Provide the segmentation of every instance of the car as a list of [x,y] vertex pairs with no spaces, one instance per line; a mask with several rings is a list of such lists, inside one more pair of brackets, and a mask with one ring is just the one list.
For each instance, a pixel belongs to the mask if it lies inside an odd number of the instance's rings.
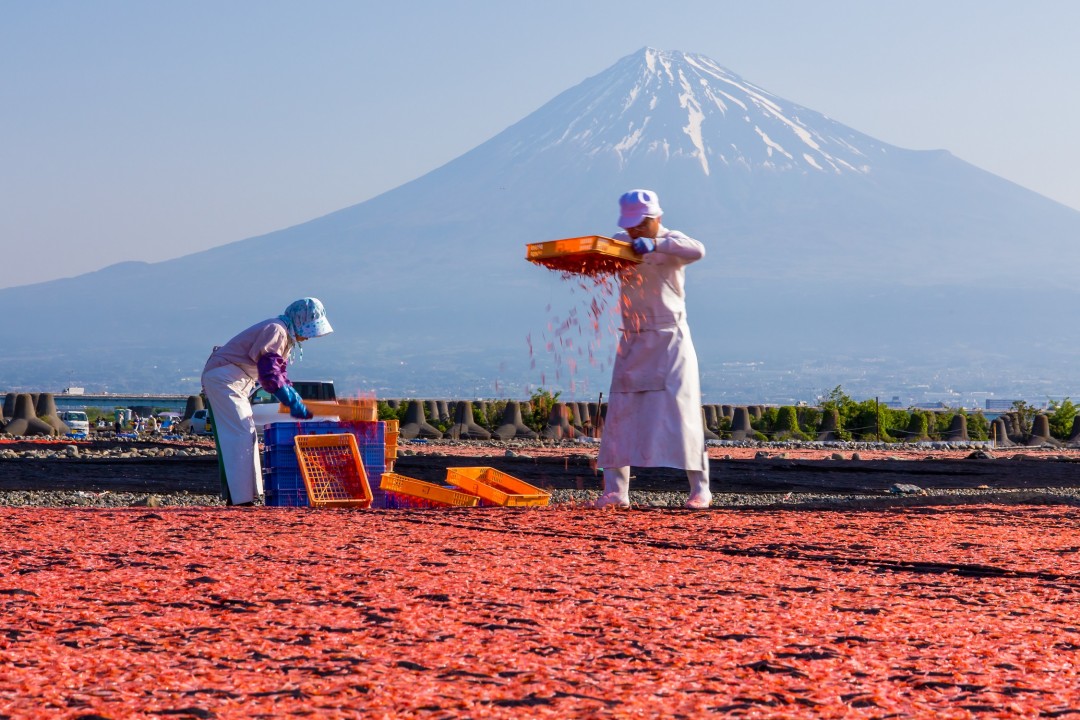
[[[294,421],[288,412],[282,412],[279,400],[261,387],[257,387],[249,398],[258,435],[262,436],[264,426],[271,423]],[[293,381],[292,385],[303,401],[318,401],[333,402],[337,400],[333,382],[328,380],[321,381]],[[335,416],[327,416],[316,414],[315,419],[328,419]]]
[[209,419],[209,411],[206,409],[199,409],[194,412],[189,420],[190,430],[192,433],[200,435],[208,435],[212,434],[212,426]]
[[68,426],[72,433],[77,434],[81,433],[88,435],[90,430],[88,418],[86,413],[82,411],[65,411],[60,414],[59,419]]

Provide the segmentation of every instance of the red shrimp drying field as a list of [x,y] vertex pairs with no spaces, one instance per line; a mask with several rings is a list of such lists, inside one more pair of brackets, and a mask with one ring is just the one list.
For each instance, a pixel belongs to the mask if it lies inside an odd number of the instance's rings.
[[863,511],[720,510],[603,512],[564,506],[530,510],[376,511],[257,508],[201,509],[0,509],[0,718],[63,718],[438,717],[699,717],[709,713],[740,717],[1080,717],[1080,515],[1074,507],[990,506]]

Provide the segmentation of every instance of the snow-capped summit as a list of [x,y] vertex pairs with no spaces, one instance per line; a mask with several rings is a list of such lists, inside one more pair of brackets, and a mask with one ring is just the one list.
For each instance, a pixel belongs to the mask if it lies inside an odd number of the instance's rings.
[[686,159],[699,166],[703,175],[710,175],[718,166],[795,172],[866,173],[887,146],[815,112],[775,96],[702,55],[645,48],[562,95],[539,111],[548,119],[562,114],[567,120],[536,136],[521,152],[535,152],[551,145],[565,145],[591,156],[613,153],[623,167],[638,156],[657,155],[665,160]]

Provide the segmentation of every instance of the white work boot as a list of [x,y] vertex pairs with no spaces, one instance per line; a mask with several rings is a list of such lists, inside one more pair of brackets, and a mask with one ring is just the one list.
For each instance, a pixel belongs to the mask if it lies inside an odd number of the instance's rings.
[[595,504],[596,508],[612,507],[617,508],[630,508],[629,493],[630,468],[625,466],[620,468],[604,468],[604,492]]
[[690,495],[685,507],[692,509],[703,509],[708,508],[711,504],[712,498],[712,494],[709,487],[709,477],[707,471],[696,471],[688,470],[687,474],[690,485]]

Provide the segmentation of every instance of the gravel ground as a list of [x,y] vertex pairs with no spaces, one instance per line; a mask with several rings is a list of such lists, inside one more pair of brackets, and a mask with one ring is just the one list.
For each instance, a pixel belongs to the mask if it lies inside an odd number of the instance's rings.
[[[713,506],[719,508],[830,509],[877,509],[918,506],[949,506],[971,504],[1050,504],[1080,506],[1080,490],[1072,488],[1043,488],[1035,489],[978,490],[972,489],[925,490],[917,494],[889,496],[838,493],[732,493],[714,492]],[[84,508],[225,506],[218,495],[186,493],[155,494],[122,492],[54,491],[23,491],[0,491],[0,507],[63,507]],[[681,508],[687,499],[686,492],[631,491],[631,501],[636,508]],[[552,492],[552,504],[589,505],[599,496],[598,491],[557,489]]]
[[[1080,488],[1065,487],[1025,488],[974,488],[952,489],[914,487],[885,495],[844,492],[723,492],[722,477],[713,476],[714,506],[729,508],[881,508],[920,505],[950,505],[980,503],[1080,505]],[[904,446],[869,443],[759,443],[713,444],[709,448],[712,459],[737,459],[854,460],[879,458],[902,463],[920,459],[968,457],[979,452],[991,459],[1045,459],[1076,462],[1080,457],[1076,449],[1048,448],[990,448],[984,443],[950,444],[932,443]],[[0,444],[0,461],[43,461],[53,474],[63,473],[65,464],[78,461],[171,462],[172,458],[207,459],[215,454],[211,443],[204,439],[131,443],[109,438],[86,443],[57,443],[5,438],[5,444]],[[135,492],[77,489],[0,489],[0,506],[21,507],[166,507],[223,506],[219,495],[187,491],[169,492]],[[595,443],[578,441],[548,442],[500,442],[438,441],[402,444],[401,456],[451,457],[579,457],[595,454]],[[683,507],[687,491],[632,490],[631,501],[637,507]],[[552,495],[552,504],[590,504],[599,494],[598,490],[556,489]]]

